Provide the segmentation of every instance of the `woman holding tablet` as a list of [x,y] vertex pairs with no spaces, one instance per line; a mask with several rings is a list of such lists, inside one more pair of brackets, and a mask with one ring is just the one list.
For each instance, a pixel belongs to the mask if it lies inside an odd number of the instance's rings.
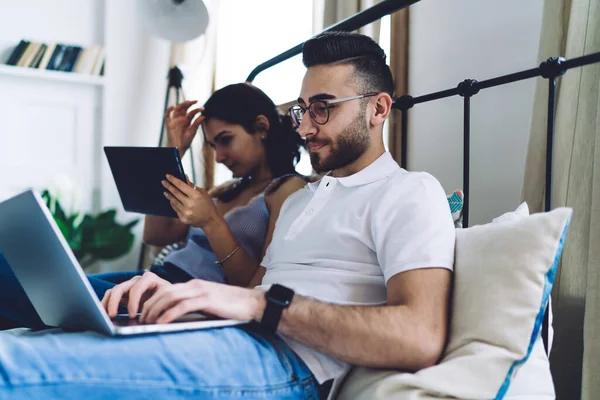
[[[202,126],[205,142],[215,150],[216,161],[223,164],[231,170],[235,179],[211,190],[207,191],[191,182],[184,182],[172,176],[166,176],[164,181],[165,195],[178,215],[177,219],[149,215],[145,217],[144,240],[147,244],[161,246],[185,240],[186,246],[168,253],[162,265],[149,265],[148,272],[120,272],[89,275],[90,283],[111,315],[116,314],[118,304],[127,300],[126,294],[129,286],[141,279],[148,280],[149,285],[159,285],[161,281],[182,282],[195,278],[246,286],[256,286],[263,278],[258,268],[270,239],[282,204],[289,195],[305,185],[306,179],[295,172],[295,168],[303,141],[293,127],[289,116],[281,116],[272,100],[261,90],[249,84],[241,83],[227,86],[215,92],[206,102],[203,108],[191,109],[195,101],[188,101],[167,109],[165,117],[169,146],[178,148],[182,157],[189,148],[198,130]],[[0,315],[23,326],[40,329],[44,326],[0,252]],[[128,312],[134,315],[138,311],[133,309]]]

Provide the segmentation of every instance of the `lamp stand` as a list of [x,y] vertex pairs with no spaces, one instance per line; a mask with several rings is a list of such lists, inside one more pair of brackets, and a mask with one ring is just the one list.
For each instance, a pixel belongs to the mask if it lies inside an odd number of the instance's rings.
[[[169,103],[171,91],[173,89],[175,93],[175,106],[186,100],[185,98],[182,86],[183,74],[177,66],[173,66],[168,73],[168,84],[166,90],[163,115],[160,134],[158,143],[158,147],[163,147],[166,143],[164,135],[166,127],[165,120],[165,114],[168,107],[169,107]],[[147,245],[142,242],[140,252],[137,269],[140,271],[144,269],[145,256],[147,251]],[[196,182],[196,174],[194,160],[193,149],[190,145],[189,151],[190,155],[192,172],[191,173],[193,182]]]
[[[158,147],[162,147],[164,144],[165,120],[165,115],[166,111],[169,106],[169,101],[171,89],[174,89],[175,93],[175,105],[179,104],[185,100],[185,98],[182,86],[182,81],[184,78],[183,74],[177,66],[173,66],[168,73],[168,83],[165,95],[165,99],[163,117],[161,125],[161,130],[159,138]],[[192,173],[192,180],[196,182],[196,174],[192,146],[189,150],[190,154]]]

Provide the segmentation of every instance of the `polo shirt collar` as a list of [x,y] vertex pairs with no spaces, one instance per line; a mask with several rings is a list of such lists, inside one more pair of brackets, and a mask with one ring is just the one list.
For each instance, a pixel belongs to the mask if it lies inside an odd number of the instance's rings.
[[346,187],[354,187],[369,184],[385,178],[396,172],[400,168],[394,160],[389,152],[386,152],[365,168],[350,176],[337,178],[331,176],[329,171],[320,181],[308,183],[307,186],[312,192],[316,191],[321,181],[326,180],[337,180],[342,185]]

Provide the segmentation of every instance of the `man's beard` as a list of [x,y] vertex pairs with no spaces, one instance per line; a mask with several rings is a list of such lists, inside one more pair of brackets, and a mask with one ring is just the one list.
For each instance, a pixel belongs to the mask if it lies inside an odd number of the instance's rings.
[[370,143],[370,138],[367,124],[365,120],[366,114],[366,107],[361,107],[361,110],[357,116],[345,130],[338,136],[334,143],[328,140],[312,140],[313,143],[321,144],[330,146],[330,155],[322,160],[318,153],[310,153],[310,158],[312,166],[317,173],[321,173],[326,172],[344,167],[357,160],[366,150]]

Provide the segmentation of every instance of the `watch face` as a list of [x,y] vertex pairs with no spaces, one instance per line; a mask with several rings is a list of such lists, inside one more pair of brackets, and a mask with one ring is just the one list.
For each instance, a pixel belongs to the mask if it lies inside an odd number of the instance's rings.
[[267,298],[271,301],[286,307],[290,304],[294,295],[294,291],[284,286],[277,284],[273,284],[267,293]]

